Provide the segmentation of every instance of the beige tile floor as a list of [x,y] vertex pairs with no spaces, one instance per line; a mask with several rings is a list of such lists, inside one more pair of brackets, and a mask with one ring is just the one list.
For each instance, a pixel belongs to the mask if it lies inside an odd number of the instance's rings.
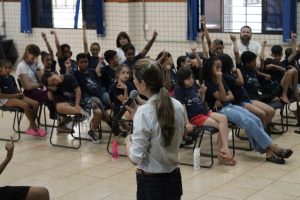
[[[135,181],[135,167],[125,158],[121,157],[114,161],[106,151],[107,134],[105,134],[101,144],[94,144],[89,141],[84,141],[80,149],[75,150],[53,147],[49,144],[49,133],[47,138],[39,139],[26,135],[22,135],[20,141],[15,144],[15,153],[11,162],[0,178],[0,185],[23,185],[44,186],[48,188],[52,199],[59,200],[79,199],[86,200],[96,200],[100,199],[111,200],[123,199],[126,200],[135,199],[136,188]],[[220,165],[216,162],[211,170],[202,168],[198,171],[194,171],[193,167],[181,166],[184,193],[182,199],[187,200],[197,199],[205,200],[240,199],[263,200],[287,200],[300,199],[300,135],[294,134],[292,127],[288,132],[281,136],[273,136],[274,142],[282,146],[294,149],[294,155],[289,159],[285,165],[277,165],[270,163],[266,163],[264,156],[254,152],[238,151],[236,157],[238,164],[234,167],[229,167]],[[0,118],[0,136],[7,136],[11,134],[12,115],[8,113],[4,113],[2,118]],[[77,143],[70,137],[64,133],[57,137],[57,142],[70,143],[70,142]],[[181,150],[181,156],[186,161],[192,161],[192,155],[191,150]],[[0,140],[0,158],[2,161],[5,155],[4,142]],[[22,129],[26,128],[27,121],[25,118],[22,122]],[[86,133],[87,127],[87,122],[82,127]],[[201,147],[204,151],[207,147],[206,143]],[[202,159],[201,162],[206,162],[208,160]],[[238,142],[238,144],[242,144],[246,142]],[[119,147],[121,152],[123,147]]]

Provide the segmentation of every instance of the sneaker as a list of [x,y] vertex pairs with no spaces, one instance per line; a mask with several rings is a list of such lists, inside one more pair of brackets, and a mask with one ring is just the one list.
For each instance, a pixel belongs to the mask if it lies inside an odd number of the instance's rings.
[[38,132],[36,131],[32,128],[28,128],[26,131],[26,134],[28,134],[36,137],[39,136]]
[[80,114],[86,119],[89,119],[90,118],[90,114],[87,112],[83,110],[82,110]]
[[39,128],[37,131],[37,132],[40,137],[44,137],[48,134],[47,133],[43,128]]
[[102,141],[100,140],[98,135],[97,132],[96,132],[92,130],[91,129],[88,133],[88,134],[91,139],[93,143],[98,144]]

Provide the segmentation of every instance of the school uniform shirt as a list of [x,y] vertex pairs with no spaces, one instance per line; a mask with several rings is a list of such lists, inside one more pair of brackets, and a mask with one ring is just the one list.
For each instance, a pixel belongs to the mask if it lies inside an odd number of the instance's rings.
[[179,150],[179,146],[183,136],[185,120],[184,115],[184,110],[182,104],[175,99],[171,98],[175,114],[175,132],[170,145],[168,146],[164,146],[163,136],[162,135],[161,130],[158,119],[157,120],[156,109],[154,103],[158,98],[158,94],[154,94],[143,106],[139,106],[134,116],[133,123],[132,146],[131,144],[129,157],[135,164],[136,162],[138,168],[146,172],[153,173],[169,173],[176,169],[179,165],[179,158],[178,154]]
[[[210,82],[206,82],[207,91],[206,92],[205,98],[209,108],[213,110],[215,109],[214,106],[217,99],[213,96],[214,93],[218,91],[219,91],[219,84],[217,83]],[[227,84],[223,80],[223,84],[226,94],[229,90],[229,88]],[[222,106],[224,107],[232,102],[222,102]]]
[[89,52],[87,55],[88,59],[88,68],[91,69],[96,69],[97,66],[99,62],[99,57],[98,56],[96,57],[92,56]]
[[249,95],[246,90],[243,86],[237,86],[236,83],[237,78],[232,74],[230,73],[224,73],[223,76],[224,80],[228,86],[231,91],[232,91],[234,98],[234,99],[233,103],[238,105],[243,102],[251,100],[250,99]]
[[[59,58],[58,61],[60,69],[60,74],[65,74],[66,72],[66,68],[65,63],[66,59],[62,58]],[[71,59],[71,67],[70,72],[78,71],[77,70],[77,65],[75,60]]]
[[[280,83],[285,73],[278,70],[272,69],[273,68],[269,69],[266,69],[265,67],[265,72],[271,75],[272,80],[278,83]],[[271,58],[267,58],[264,62],[264,64],[265,66],[271,64],[277,65],[281,67],[286,70],[286,68],[284,64],[284,62],[277,62],[275,61]]]
[[79,85],[75,77],[71,74],[63,74],[64,78],[63,82],[59,85],[57,87],[56,91],[54,92],[54,96],[58,98],[60,102],[75,102],[75,92],[74,90],[79,87]]
[[0,76],[0,92],[4,94],[17,94],[19,92],[15,79],[12,75],[9,75],[5,77],[1,75]]
[[[110,89],[110,94],[112,103],[114,103],[114,107],[113,111],[115,115],[116,114],[120,111],[121,107],[123,104],[123,102],[119,101],[117,97],[117,96],[125,94],[124,93],[124,89],[118,88],[117,87],[118,82],[117,84],[117,82],[113,84]],[[127,89],[128,93],[128,98],[129,96],[131,91],[136,89],[134,84],[130,82],[126,82]]]
[[243,66],[239,65],[239,67],[243,76],[244,82],[244,87],[246,90],[251,99],[256,99],[258,97],[260,88],[260,84],[255,70],[249,69]]
[[141,59],[145,57],[140,54],[139,54],[135,56],[132,62],[127,60],[126,60],[122,63],[127,65],[128,66],[130,66],[128,67],[132,70],[135,63],[136,62]]
[[101,81],[107,92],[108,90],[109,92],[110,87],[115,81],[115,70],[110,68],[107,64],[106,66],[102,67],[101,70],[100,69],[102,75],[101,76]]
[[22,75],[26,75],[27,76],[30,83],[38,83],[38,75],[36,69],[39,69],[39,71],[42,67],[42,63],[39,62],[36,67],[34,66],[36,65],[32,64],[31,65],[27,63],[23,60],[18,64],[16,72],[16,74],[19,78],[21,74]]
[[187,112],[188,118],[190,119],[200,114],[206,115],[209,111],[201,101],[198,95],[198,90],[195,84],[193,86],[189,88],[181,87],[176,88],[175,93],[175,98],[180,102],[183,104],[185,104]]
[[105,88],[100,86],[99,81],[99,79],[96,74],[95,70],[91,69],[87,69],[87,71],[86,72],[82,72],[78,71],[74,72],[73,73],[78,82],[79,85],[81,89],[82,95],[84,97],[98,97],[100,98],[105,91]]

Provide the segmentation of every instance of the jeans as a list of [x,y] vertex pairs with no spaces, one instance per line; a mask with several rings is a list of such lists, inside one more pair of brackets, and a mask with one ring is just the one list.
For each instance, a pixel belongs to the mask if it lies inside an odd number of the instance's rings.
[[228,121],[232,122],[238,126],[238,127],[246,130],[246,133],[251,144],[255,151],[257,151],[264,154],[268,146],[272,144],[272,141],[270,137],[265,131],[260,119],[253,114],[247,110],[241,107],[230,104],[221,109],[219,112],[222,114],[226,115]]

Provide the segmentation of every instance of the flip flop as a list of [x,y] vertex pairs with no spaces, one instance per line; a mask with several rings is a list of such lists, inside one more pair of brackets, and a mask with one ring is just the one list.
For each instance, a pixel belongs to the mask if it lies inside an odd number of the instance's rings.
[[232,166],[236,165],[236,162],[230,154],[222,152],[221,151],[218,155],[218,159],[220,163],[228,166]]

